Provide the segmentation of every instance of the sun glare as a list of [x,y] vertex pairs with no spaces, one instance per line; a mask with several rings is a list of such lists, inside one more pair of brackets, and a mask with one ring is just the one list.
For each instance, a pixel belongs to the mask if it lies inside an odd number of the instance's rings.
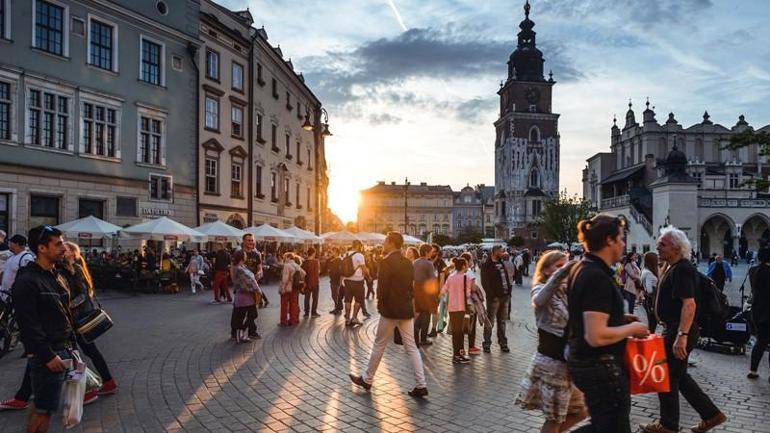
[[349,221],[356,221],[357,217],[358,206],[360,201],[360,190],[367,187],[364,185],[359,185],[348,180],[331,177],[328,193],[329,197],[329,206],[334,213],[345,223]]

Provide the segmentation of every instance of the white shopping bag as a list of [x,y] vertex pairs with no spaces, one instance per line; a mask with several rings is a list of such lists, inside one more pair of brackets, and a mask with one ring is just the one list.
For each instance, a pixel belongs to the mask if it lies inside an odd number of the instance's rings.
[[69,429],[78,425],[82,419],[83,411],[83,404],[86,387],[87,376],[86,373],[86,366],[75,352],[73,362],[74,369],[67,372],[64,388],[63,423],[65,428]]

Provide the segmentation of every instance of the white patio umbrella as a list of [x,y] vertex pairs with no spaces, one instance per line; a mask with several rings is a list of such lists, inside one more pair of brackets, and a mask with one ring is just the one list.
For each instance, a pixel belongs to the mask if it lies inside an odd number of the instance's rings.
[[416,245],[424,243],[421,239],[414,237],[410,235],[405,235],[404,238],[404,243],[408,245]]
[[311,243],[323,243],[324,239],[320,237],[309,231],[301,229],[295,226],[282,230],[295,236],[300,240],[304,242]]
[[268,224],[264,224],[257,227],[254,226],[244,229],[244,231],[252,234],[256,241],[261,241],[291,242],[297,241],[297,237],[280,229],[273,227]]
[[333,232],[328,232],[321,235],[321,236],[326,242],[335,243],[351,243],[356,240],[361,240],[357,235],[351,232],[344,230],[345,231]]
[[563,250],[566,249],[566,245],[565,243],[557,242],[552,242],[545,247],[550,248],[558,248]]
[[98,239],[112,236],[122,230],[122,227],[112,224],[91,215],[87,217],[75,220],[56,226],[56,228],[63,232],[66,236],[84,239]]
[[360,232],[356,234],[364,243],[369,244],[377,244],[381,243],[386,239],[386,235],[380,233],[364,232]]
[[246,231],[244,231],[218,220],[193,228],[198,231],[208,236],[208,240],[212,242],[238,242],[242,241],[242,238]]
[[131,238],[140,238],[148,240],[169,241],[185,241],[202,242],[206,240],[207,236],[197,231],[169,218],[164,216],[147,222],[138,224],[124,229],[120,232],[122,237]]

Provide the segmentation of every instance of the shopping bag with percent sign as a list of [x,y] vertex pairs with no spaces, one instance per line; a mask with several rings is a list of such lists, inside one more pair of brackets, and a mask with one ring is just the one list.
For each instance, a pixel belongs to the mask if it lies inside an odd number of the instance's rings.
[[625,356],[626,364],[629,371],[630,394],[659,393],[670,392],[669,371],[663,337],[654,334],[642,339],[630,338],[627,342]]

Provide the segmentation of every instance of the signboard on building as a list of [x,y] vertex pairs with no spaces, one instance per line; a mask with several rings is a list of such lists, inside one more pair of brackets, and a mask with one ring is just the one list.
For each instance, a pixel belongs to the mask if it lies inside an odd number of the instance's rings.
[[162,208],[145,207],[141,207],[141,212],[142,216],[148,217],[152,217],[171,216],[171,210]]
[[218,215],[216,214],[209,213],[205,213],[203,219],[204,223],[209,223],[218,221]]

